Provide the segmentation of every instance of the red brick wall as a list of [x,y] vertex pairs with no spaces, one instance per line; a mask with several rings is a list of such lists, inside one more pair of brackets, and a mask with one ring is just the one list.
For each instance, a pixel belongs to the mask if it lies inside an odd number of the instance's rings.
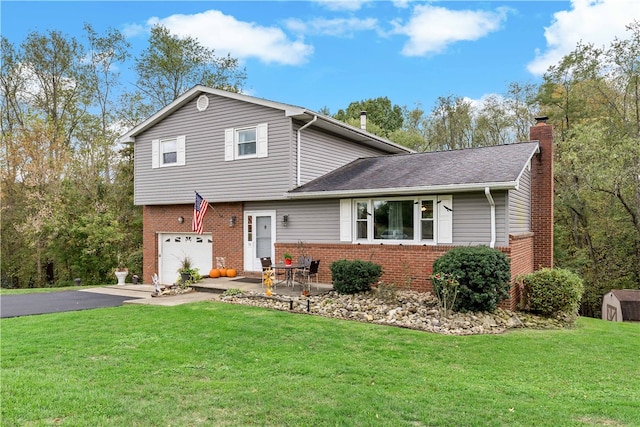
[[[432,290],[431,284],[428,278],[432,273],[432,265],[435,260],[455,246],[380,245],[366,244],[353,245],[349,244],[326,244],[306,243],[305,248],[306,253],[317,260],[321,260],[319,268],[319,282],[331,283],[331,275],[330,266],[332,262],[343,259],[371,261],[382,266],[383,270],[382,280],[388,283],[392,283],[402,288],[420,291],[428,291]],[[496,247],[510,259],[512,279],[520,274],[533,272],[533,233],[527,233],[516,236],[510,236],[510,247]],[[295,260],[303,254],[297,244],[276,243],[276,259],[281,259],[283,253],[288,252],[292,254]],[[511,298],[500,303],[500,307],[514,309],[520,295],[513,285],[510,292]]]
[[[348,243],[344,244],[316,244],[306,243],[306,250],[307,254],[320,261],[319,272],[319,282],[331,283],[331,275],[330,266],[332,262],[343,259],[371,261],[382,266],[383,270],[382,280],[388,283],[392,283],[402,288],[420,291],[428,291],[432,289],[428,278],[432,273],[432,263],[454,246],[436,246],[361,244],[353,245]],[[297,244],[276,243],[276,259],[280,259],[284,252],[290,252],[296,260],[301,254]],[[508,255],[509,248],[496,248]]]
[[532,159],[532,187],[531,212],[532,230],[534,234],[534,271],[545,267],[552,268],[553,262],[554,183],[553,174],[553,127],[543,122],[539,123],[530,129],[530,139],[539,141],[541,152]]
[[500,306],[504,308],[515,309],[520,299],[520,288],[515,284],[514,280],[518,275],[534,272],[534,261],[533,257],[534,245],[534,233],[524,233],[517,235],[510,235],[510,260],[512,284],[510,291],[510,297],[508,301],[504,301]]
[[[241,274],[243,266],[243,203],[221,203],[210,205],[203,221],[203,228],[205,233],[213,232],[213,242],[212,265],[216,266],[215,257],[224,257],[226,266],[230,268],[236,268]],[[145,283],[151,283],[152,275],[158,272],[158,233],[188,233],[192,231],[193,204],[182,205],[143,206],[143,279]],[[230,228],[229,221],[234,214],[236,218],[236,224]],[[185,219],[181,225],[177,219],[181,216]],[[209,271],[200,273],[206,275]]]

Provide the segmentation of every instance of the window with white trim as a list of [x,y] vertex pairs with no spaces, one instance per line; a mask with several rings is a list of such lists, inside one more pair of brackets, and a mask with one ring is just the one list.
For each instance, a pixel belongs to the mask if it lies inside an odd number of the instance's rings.
[[163,166],[169,165],[177,163],[177,139],[172,139],[170,140],[160,140],[160,146],[161,158],[160,165]]
[[[428,196],[412,198],[383,198],[359,199],[352,202],[347,199],[341,200],[341,241],[369,242],[426,243],[451,243],[452,231],[452,196],[447,194],[442,196]],[[349,231],[350,227],[354,231],[352,236]]]
[[225,161],[229,161],[242,159],[267,157],[268,153],[268,124],[264,123],[255,126],[238,128],[231,128],[225,129]]
[[186,161],[186,136],[178,136],[178,137],[162,139],[157,139],[152,141],[152,168],[157,168],[164,167],[185,165]]

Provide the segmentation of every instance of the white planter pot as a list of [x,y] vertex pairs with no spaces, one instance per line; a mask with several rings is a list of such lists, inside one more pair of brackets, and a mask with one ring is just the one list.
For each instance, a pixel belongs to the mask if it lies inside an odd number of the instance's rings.
[[114,274],[116,275],[118,282],[117,284],[119,285],[123,285],[125,284],[125,280],[128,274],[128,271],[116,271]]

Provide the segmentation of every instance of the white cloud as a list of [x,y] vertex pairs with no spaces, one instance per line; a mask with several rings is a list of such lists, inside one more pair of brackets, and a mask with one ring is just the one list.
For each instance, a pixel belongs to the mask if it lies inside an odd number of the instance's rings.
[[368,3],[373,0],[316,0],[316,4],[317,3],[330,10],[337,11],[356,11],[361,9],[362,5]]
[[189,36],[195,38],[204,46],[215,50],[217,55],[223,56],[229,53],[234,57],[239,59],[256,58],[265,63],[274,63],[288,65],[298,65],[306,63],[313,52],[313,46],[306,44],[301,40],[290,40],[280,28],[261,26],[255,23],[239,21],[233,17],[216,10],[208,11],[191,15],[176,14],[162,19],[155,17],[148,20],[147,24],[151,26],[157,24],[164,26],[173,34],[184,37]]
[[127,38],[130,38],[135,37],[146,32],[145,27],[139,24],[127,24],[123,27],[122,31],[123,35]]
[[413,15],[405,26],[395,22],[395,33],[407,35],[409,39],[403,47],[402,54],[409,56],[420,56],[441,52],[451,44],[460,41],[473,41],[485,36],[489,33],[498,30],[506,18],[507,8],[498,8],[495,12],[464,10],[452,10],[430,5],[419,5],[414,8]]
[[319,18],[305,22],[298,19],[290,19],[286,21],[287,28],[299,34],[316,34],[334,36],[345,36],[352,37],[355,32],[366,30],[376,30],[378,22],[375,18],[362,19],[352,18],[342,18],[330,19]]
[[575,49],[578,43],[592,43],[598,47],[609,46],[615,37],[622,38],[628,38],[628,33],[624,28],[635,19],[640,19],[640,3],[636,0],[571,0],[571,10],[556,12],[550,26],[545,28],[546,50],[536,52],[536,57],[528,66],[528,70],[535,75],[541,75],[546,72],[549,66],[556,64],[566,55]]

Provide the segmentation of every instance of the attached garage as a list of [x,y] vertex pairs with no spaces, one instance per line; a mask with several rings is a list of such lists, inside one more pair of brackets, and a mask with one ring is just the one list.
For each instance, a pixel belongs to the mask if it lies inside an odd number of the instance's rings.
[[168,284],[175,283],[179,275],[178,271],[184,258],[189,257],[193,267],[198,268],[201,275],[207,275],[212,267],[212,256],[213,250],[212,237],[212,233],[204,233],[201,235],[194,233],[159,233],[158,252],[159,280],[161,284]]

